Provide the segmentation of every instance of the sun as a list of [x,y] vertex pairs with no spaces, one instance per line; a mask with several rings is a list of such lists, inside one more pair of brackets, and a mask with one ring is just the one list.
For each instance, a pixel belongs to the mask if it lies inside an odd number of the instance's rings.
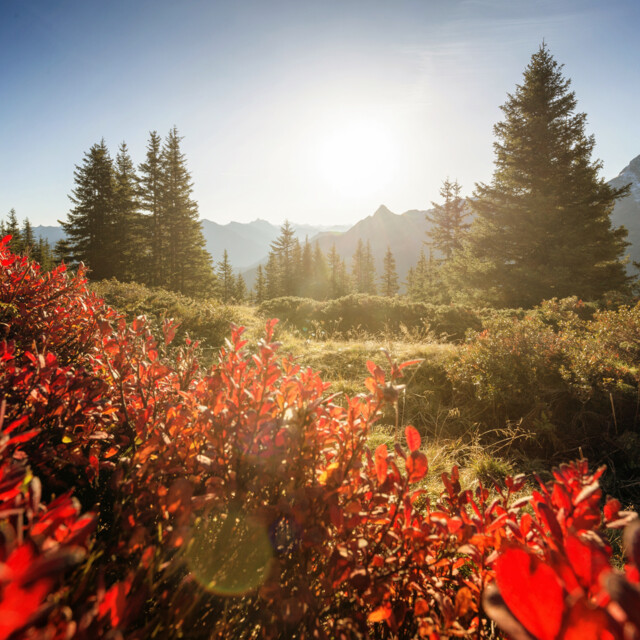
[[329,188],[346,197],[363,197],[376,194],[391,181],[395,171],[397,155],[393,137],[390,130],[382,122],[372,119],[356,119],[329,128],[319,141],[317,156],[318,169],[322,179]]

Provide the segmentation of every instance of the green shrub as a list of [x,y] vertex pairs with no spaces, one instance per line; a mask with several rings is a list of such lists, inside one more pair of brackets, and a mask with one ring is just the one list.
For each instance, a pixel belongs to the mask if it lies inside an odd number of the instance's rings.
[[164,317],[172,318],[180,322],[178,337],[182,338],[186,335],[201,342],[204,348],[216,348],[223,345],[225,340],[230,333],[230,324],[244,325],[250,327],[256,324],[255,319],[248,309],[237,306],[225,305],[214,299],[196,300],[180,294],[159,288],[151,288],[135,283],[123,283],[113,279],[92,283],[91,287],[107,304],[116,308],[130,320],[141,315],[146,316],[154,333],[158,334]]

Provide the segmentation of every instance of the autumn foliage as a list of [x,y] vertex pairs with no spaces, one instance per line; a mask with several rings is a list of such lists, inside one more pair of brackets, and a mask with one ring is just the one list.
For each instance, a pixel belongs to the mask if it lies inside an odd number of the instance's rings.
[[[441,496],[428,496],[420,485],[429,468],[417,429],[405,427],[405,446],[367,448],[367,437],[383,406],[396,401],[403,367],[390,360],[388,372],[369,362],[365,396],[334,398],[318,374],[279,354],[271,320],[259,345],[247,346],[238,327],[211,367],[199,363],[197,344],[173,345],[177,325],[167,320],[157,340],[142,317],[130,324],[86,289],[82,270],[71,278],[60,268],[46,275],[25,258],[11,254],[4,239],[0,251],[0,639],[121,638],[489,638],[498,633],[495,623],[512,638],[638,638],[640,633],[640,525],[614,499],[603,501],[596,474],[582,460],[560,468],[549,485],[540,481],[532,495],[524,497],[525,477],[506,478],[503,486],[462,488],[457,467],[442,475]],[[612,569],[612,549],[601,527],[625,527],[626,566]]]

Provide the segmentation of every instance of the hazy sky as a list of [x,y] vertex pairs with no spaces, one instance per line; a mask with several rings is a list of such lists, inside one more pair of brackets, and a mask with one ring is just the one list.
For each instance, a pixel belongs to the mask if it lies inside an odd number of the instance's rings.
[[475,182],[490,180],[493,168],[493,124],[501,118],[499,107],[521,79],[524,68],[544,38],[573,84],[580,110],[588,113],[588,131],[596,136],[596,156],[604,162],[604,178],[614,177],[640,150],[640,2],[636,0],[227,0],[223,1],[167,0],[0,0],[0,217],[14,206],[20,219],[27,215],[34,224],[54,224],[68,212],[74,167],[90,147],[104,137],[113,155],[122,139],[128,143],[136,166],[143,160],[150,129],[165,135],[174,123],[181,132],[201,216],[221,223],[265,218],[278,224],[285,219],[319,224],[350,223],[372,213],[382,202],[395,212],[429,207],[445,177],[457,178],[469,195]]

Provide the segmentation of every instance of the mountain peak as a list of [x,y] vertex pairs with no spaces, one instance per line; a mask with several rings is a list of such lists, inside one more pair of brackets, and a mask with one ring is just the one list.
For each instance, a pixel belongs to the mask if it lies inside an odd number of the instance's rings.
[[386,206],[382,204],[378,208],[373,215],[376,216],[385,216],[394,215]]

